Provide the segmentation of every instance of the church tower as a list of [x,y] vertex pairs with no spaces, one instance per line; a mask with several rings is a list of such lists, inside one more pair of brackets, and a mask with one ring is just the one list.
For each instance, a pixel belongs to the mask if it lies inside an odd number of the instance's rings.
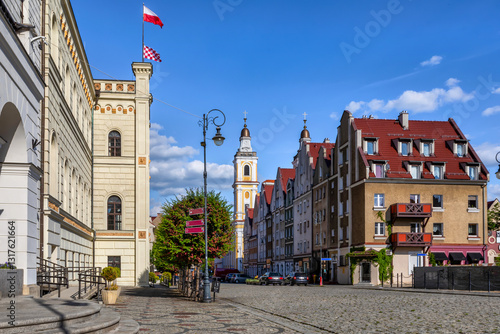
[[245,219],[245,207],[253,208],[255,195],[258,194],[257,167],[257,162],[258,158],[256,153],[252,149],[250,132],[246,123],[246,113],[245,111],[244,125],[240,137],[240,145],[238,150],[234,157],[234,181],[233,185],[234,193],[234,217],[233,224],[235,232],[234,247],[232,251],[226,256],[230,262],[230,264],[225,263],[225,267],[237,268],[241,273],[243,271],[244,236],[243,231]]

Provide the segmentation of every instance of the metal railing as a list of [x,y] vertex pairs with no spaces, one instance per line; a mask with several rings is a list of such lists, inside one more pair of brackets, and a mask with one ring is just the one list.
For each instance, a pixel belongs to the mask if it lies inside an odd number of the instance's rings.
[[101,267],[94,267],[83,270],[78,273],[78,299],[82,299],[82,291],[85,296],[89,292],[96,288],[97,300],[102,300],[101,294],[101,290],[107,286],[107,282],[101,275]]
[[37,274],[37,283],[40,287],[40,297],[43,297],[44,291],[52,292],[54,288],[58,290],[58,297],[60,297],[61,291],[61,286],[69,287],[68,273],[68,269],[65,267],[45,259],[36,258],[38,259]]

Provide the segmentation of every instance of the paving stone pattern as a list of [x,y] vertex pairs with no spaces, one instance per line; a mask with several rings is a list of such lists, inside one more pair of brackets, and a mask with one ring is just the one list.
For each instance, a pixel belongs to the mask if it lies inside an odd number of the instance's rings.
[[205,334],[216,333],[279,333],[288,334],[297,332],[287,327],[268,320],[255,314],[255,312],[217,300],[213,303],[207,304],[191,301],[178,294],[176,289],[170,289],[160,286],[153,288],[124,288],[116,304],[108,307],[137,321],[141,326],[140,333],[201,333]]
[[350,286],[263,286],[228,284],[222,284],[219,296],[225,301],[236,304],[242,304],[250,308],[263,311],[275,316],[301,323],[312,325],[318,328],[317,332],[350,333],[500,333],[500,297],[446,294],[442,293],[420,293],[390,290],[357,288]]

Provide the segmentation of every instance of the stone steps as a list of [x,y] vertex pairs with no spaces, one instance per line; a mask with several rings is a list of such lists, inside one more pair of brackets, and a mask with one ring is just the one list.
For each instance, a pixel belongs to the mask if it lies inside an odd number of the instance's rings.
[[[139,325],[134,320],[123,318],[116,312],[92,301],[80,300],[58,299],[39,299],[22,297],[18,297],[15,301],[15,326],[11,326],[8,322],[10,320],[2,320],[0,323],[0,333],[67,333],[75,334],[86,333],[121,333],[126,334],[139,332]],[[2,299],[0,302],[0,308],[5,310],[9,306],[10,300]]]

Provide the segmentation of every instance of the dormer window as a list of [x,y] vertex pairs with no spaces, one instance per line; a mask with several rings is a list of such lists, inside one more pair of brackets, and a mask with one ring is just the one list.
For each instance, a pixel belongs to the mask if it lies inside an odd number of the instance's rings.
[[432,168],[433,169],[432,172],[434,176],[435,179],[443,179],[444,177],[444,164],[440,164],[442,165],[433,165]]
[[467,168],[467,173],[471,180],[478,180],[479,178],[479,166],[477,165],[468,165]]
[[410,155],[410,147],[411,149],[410,142],[408,141],[401,141],[400,144],[400,153],[402,156],[406,156]]
[[412,178],[417,179],[421,178],[420,177],[420,166],[418,165],[410,165],[410,173],[412,177]]
[[463,140],[459,140],[461,141],[455,141],[454,146],[454,153],[455,153],[457,157],[465,157],[467,154],[467,141]]
[[423,140],[420,142],[420,146],[419,148],[422,156],[427,157],[433,156],[434,154],[434,142],[431,140]]
[[373,162],[371,168],[372,166],[372,171],[375,175],[376,178],[383,178],[387,175],[385,175],[386,167],[387,165],[385,161],[380,161],[378,162]]
[[364,141],[364,150],[365,154],[370,155],[378,154],[378,143],[377,138],[365,138]]

